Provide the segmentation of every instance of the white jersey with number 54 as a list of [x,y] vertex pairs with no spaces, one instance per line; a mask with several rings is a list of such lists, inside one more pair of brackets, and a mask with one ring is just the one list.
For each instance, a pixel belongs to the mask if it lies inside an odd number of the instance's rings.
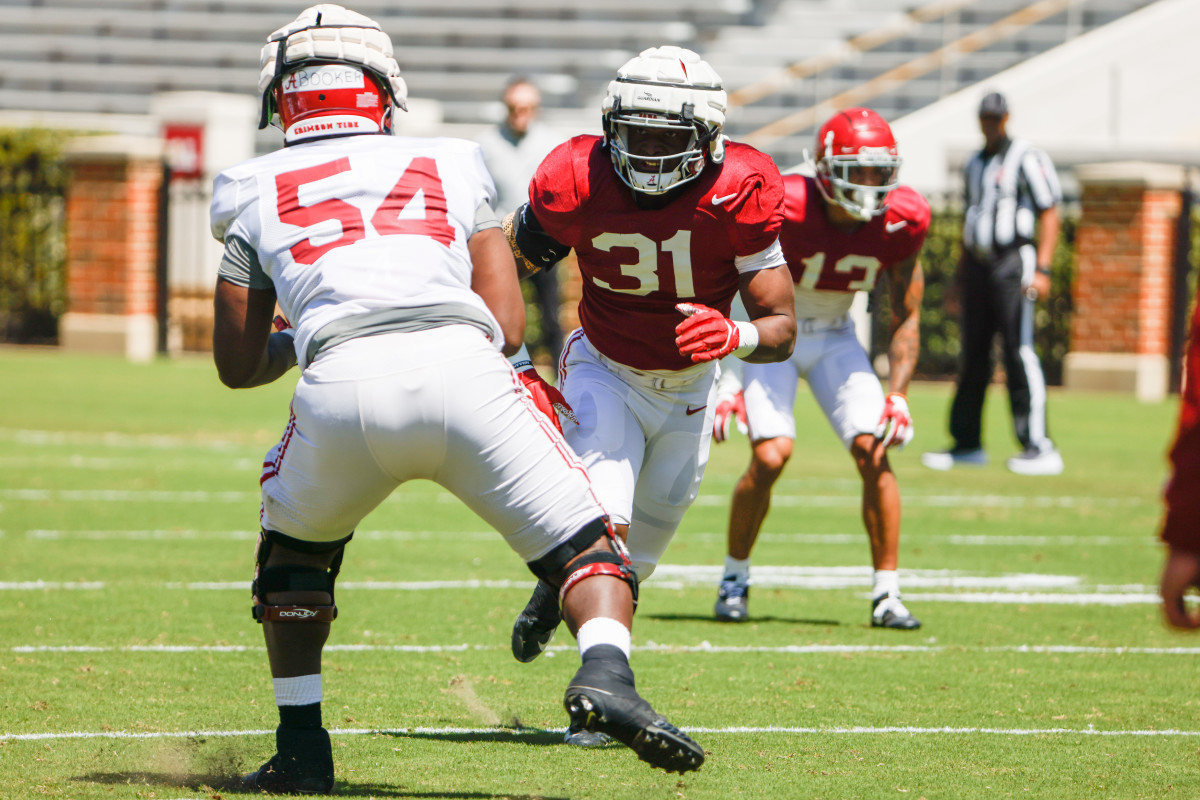
[[[295,145],[227,169],[216,177],[210,215],[212,235],[227,245],[221,276],[252,288],[274,288],[281,309],[295,327],[297,351],[303,368],[332,330],[344,336],[360,322],[366,331],[398,316],[416,328],[422,323],[467,321],[487,330],[498,347],[504,340],[498,324],[471,286],[472,269],[467,240],[476,229],[489,226],[496,192],[477,144],[459,139],[379,136],[342,137]],[[227,270],[227,262],[236,262],[242,269]]]

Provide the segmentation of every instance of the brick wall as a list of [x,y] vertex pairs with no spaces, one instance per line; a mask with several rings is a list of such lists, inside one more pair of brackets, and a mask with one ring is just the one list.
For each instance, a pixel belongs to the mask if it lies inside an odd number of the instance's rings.
[[1175,227],[1181,208],[1182,168],[1160,164],[1122,163],[1079,167],[1083,211],[1076,236],[1078,262],[1074,290],[1075,310],[1071,326],[1071,350],[1064,365],[1064,385],[1080,388],[1130,390],[1149,401],[1165,395],[1172,307],[1171,301]]
[[140,361],[153,357],[156,341],[155,312],[158,223],[158,196],[162,178],[161,145],[157,140],[115,136],[78,139],[68,156],[73,174],[67,197],[67,287],[68,309],[60,325],[63,349],[102,352],[121,352]]

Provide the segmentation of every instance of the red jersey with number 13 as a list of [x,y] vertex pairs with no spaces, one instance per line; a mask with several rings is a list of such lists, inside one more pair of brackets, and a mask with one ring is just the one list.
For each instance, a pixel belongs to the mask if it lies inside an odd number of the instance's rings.
[[840,230],[827,219],[824,207],[827,203],[812,177],[788,174],[785,178],[785,220],[781,234],[781,243],[796,286],[796,318],[833,318],[848,312],[855,292],[873,290],[880,273],[918,253],[923,245],[930,222],[930,207],[922,195],[909,187],[901,185],[888,194],[886,212],[849,231]]
[[637,369],[676,370],[694,365],[676,349],[674,328],[684,319],[674,306],[683,301],[710,306],[727,315],[740,283],[735,258],[763,252],[777,240],[782,219],[783,184],[771,158],[747,145],[728,143],[723,163],[707,165],[696,179],[684,185],[670,203],[661,208],[643,208],[636,204],[633,191],[618,179],[601,137],[585,134],[558,146],[542,163],[530,183],[530,210],[549,235],[574,249],[583,279],[579,317],[590,342],[605,356]]

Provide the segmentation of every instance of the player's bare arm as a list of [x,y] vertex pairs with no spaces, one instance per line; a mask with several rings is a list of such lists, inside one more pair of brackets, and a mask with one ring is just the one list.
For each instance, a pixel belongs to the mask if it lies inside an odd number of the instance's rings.
[[279,378],[297,362],[292,336],[282,333],[271,333],[276,298],[275,291],[242,287],[220,278],[216,286],[213,343],[213,354],[220,381],[230,388],[249,388],[267,384]]
[[924,290],[924,275],[916,254],[897,264],[889,272],[891,313],[892,317],[890,341],[888,350],[889,370],[889,391],[906,394],[918,359],[920,343],[920,312]]
[[758,331],[759,341],[757,348],[742,358],[751,363],[768,363],[786,360],[792,353],[795,343],[797,329],[795,315],[794,283],[786,264],[743,274],[740,278],[740,294],[749,318]]
[[467,240],[473,266],[471,289],[481,297],[499,323],[505,339],[502,350],[507,357],[516,353],[522,344],[526,322],[525,306],[514,265],[514,258],[505,235],[501,229],[495,227],[478,231]]

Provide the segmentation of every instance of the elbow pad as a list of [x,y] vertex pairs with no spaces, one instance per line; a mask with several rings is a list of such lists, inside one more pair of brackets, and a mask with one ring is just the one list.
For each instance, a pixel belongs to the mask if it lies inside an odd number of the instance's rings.
[[549,269],[569,254],[571,248],[557,241],[544,230],[526,203],[504,219],[503,228],[514,255],[520,265],[531,272]]

